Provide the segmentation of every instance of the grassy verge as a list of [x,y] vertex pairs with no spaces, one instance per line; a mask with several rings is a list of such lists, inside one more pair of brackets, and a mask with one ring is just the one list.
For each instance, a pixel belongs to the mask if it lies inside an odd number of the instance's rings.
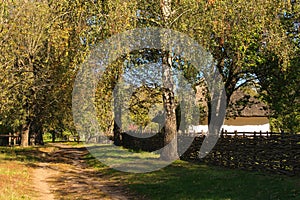
[[30,160],[34,157],[28,157],[28,159],[20,155],[16,152],[32,151],[32,149],[28,148],[29,149],[15,148],[1,147],[0,150],[0,200],[10,200],[33,199],[35,192],[32,190],[31,185],[32,181],[30,176],[33,170],[25,164],[27,163],[20,161],[23,160]]
[[[266,199],[271,199],[296,200],[300,199],[300,177],[291,177],[243,171],[239,170],[232,170],[209,166],[202,164],[197,164],[181,161],[177,161],[170,165],[160,170],[149,173],[136,174],[117,171],[109,168],[89,154],[86,158],[86,162],[98,170],[106,179],[113,180],[127,186],[134,192],[149,199],[172,199],[176,200],[193,199],[231,200]],[[43,147],[17,148],[19,147],[9,148],[0,147],[0,200],[4,200],[13,199],[17,200],[22,199],[31,199],[36,194],[32,189],[32,181],[30,177],[31,172],[30,163],[42,161],[47,157],[47,152],[53,151],[52,147],[47,146]],[[104,156],[108,159],[114,158],[112,163],[116,164],[121,163],[125,160],[131,160],[135,157],[149,158],[153,157],[153,154],[143,153],[124,150],[118,152],[114,152],[106,151]],[[82,144],[70,143],[68,145],[76,147],[82,147]]]
[[33,177],[34,170],[32,166],[33,164],[41,161],[45,161],[49,153],[55,150],[55,148],[48,145],[43,146],[27,147],[26,148],[18,147],[0,147],[0,200],[8,200],[35,199],[36,197],[37,191],[34,191],[32,176]]
[[[140,174],[125,173],[110,169],[94,158],[90,154],[86,159],[89,164],[105,174],[109,178],[120,181],[127,185],[133,191],[145,196],[150,199],[171,199],[182,200],[186,199],[221,200],[246,200],[250,199],[257,200],[274,199],[293,200],[300,199],[300,177],[289,177],[277,175],[264,174],[260,173],[226,169],[208,166],[203,164],[197,164],[181,161],[176,161],[171,165],[155,172]],[[125,157],[124,152],[121,157]]]
[[26,147],[26,148],[15,146],[17,147],[0,147],[0,154],[2,155],[2,159],[10,161],[18,161],[26,163],[32,163],[42,161],[44,161],[48,154],[56,149],[50,145],[47,144],[43,146],[36,146]]

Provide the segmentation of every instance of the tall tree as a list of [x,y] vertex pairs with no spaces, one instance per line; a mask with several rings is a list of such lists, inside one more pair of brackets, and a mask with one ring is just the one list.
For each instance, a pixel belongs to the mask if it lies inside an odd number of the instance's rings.
[[300,63],[299,55],[300,51],[300,41],[299,37],[300,31],[300,2],[292,1],[287,3],[286,9],[280,14],[281,24],[286,30],[286,34],[288,38],[293,46],[290,47],[292,51],[291,50],[290,58],[286,66],[272,50],[265,52],[266,56],[262,57],[262,62],[257,63],[257,67],[254,68],[254,72],[257,76],[261,91],[261,95],[268,104],[270,108],[271,125],[274,131],[283,131],[289,133],[296,133],[300,131],[300,104],[299,88],[300,84],[300,71],[299,67]]
[[85,55],[87,49],[80,39],[84,37],[84,31],[88,29],[87,22],[89,5],[79,1],[37,1],[6,1],[1,4],[2,11],[1,20],[3,21],[1,35],[1,64],[1,88],[3,92],[1,94],[1,121],[9,126],[22,133],[22,145],[27,147],[29,140],[29,135],[36,138],[36,143],[43,143],[42,138],[42,134],[45,129],[55,129],[55,126],[60,126],[63,122],[71,126],[71,98],[72,86],[76,71],[76,65],[82,61]]
[[[96,100],[98,103],[98,121],[100,122],[102,130],[107,133],[113,131],[114,137],[114,142],[117,146],[121,144],[121,139],[122,123],[121,116],[122,112],[120,102],[121,98],[120,93],[117,86],[122,76],[124,65],[124,58],[122,57],[108,66],[107,66],[98,85],[97,91],[98,99]],[[131,29],[136,26],[136,2],[134,1],[116,0],[118,1],[102,0],[102,10],[95,13],[95,21],[102,22],[94,24],[98,29],[94,30],[93,32],[95,36],[96,40],[94,44],[96,45],[104,39],[106,39],[111,36]],[[114,100],[114,105],[112,108],[110,103],[106,103],[111,101]],[[99,31],[100,28],[104,30]],[[105,121],[107,123],[102,123]],[[105,97],[105,100],[102,98]],[[113,112],[110,110],[113,109]]]
[[[267,51],[271,51],[278,57],[278,64],[281,63],[286,66],[290,58],[290,54],[293,48],[286,35],[286,30],[281,23],[280,16],[287,7],[284,1],[248,1],[246,2],[238,0],[223,0],[219,1],[179,1],[174,4],[174,11],[171,16],[171,28],[178,30],[187,34],[195,39],[209,51],[211,52],[216,62],[216,66],[222,76],[226,91],[227,101],[227,106],[230,101],[231,96],[233,92],[243,86],[257,82],[257,78],[253,70],[260,63],[264,63],[264,56],[268,55]],[[211,101],[208,101],[209,106]]]
[[43,77],[39,77],[38,70],[39,51],[42,49],[46,36],[46,29],[49,17],[49,13],[47,11],[47,4],[43,3],[29,2],[24,3],[17,1],[8,1],[6,8],[7,14],[5,17],[5,21],[4,28],[10,30],[4,35],[2,61],[2,71],[1,76],[3,76],[1,84],[2,90],[5,91],[2,97],[2,105],[4,107],[2,116],[5,116],[4,121],[6,121],[16,129],[19,127],[21,128],[21,146],[28,146],[29,140],[29,133],[32,122],[32,118],[36,109],[36,104],[37,100],[36,95],[40,87]]
[[[165,147],[160,157],[164,160],[173,160],[178,157],[177,146],[177,134],[176,113],[175,111],[176,107],[174,89],[175,89],[174,82],[172,75],[172,53],[170,48],[169,50],[165,42],[166,41],[161,41],[162,47],[166,51],[162,53],[162,84],[163,82],[162,94],[165,111],[165,115],[166,119],[165,118],[164,134],[163,132],[164,138],[164,145]],[[160,4],[161,8],[162,15],[163,21],[163,28],[170,28],[170,19],[172,12],[172,0],[161,0]],[[168,38],[165,34],[162,38]]]

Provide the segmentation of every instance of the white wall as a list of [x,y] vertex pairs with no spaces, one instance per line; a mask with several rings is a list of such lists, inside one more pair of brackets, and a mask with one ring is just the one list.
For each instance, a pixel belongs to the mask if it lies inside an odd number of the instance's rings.
[[[239,126],[223,125],[222,128],[228,132],[236,132],[234,131],[241,132],[261,132],[259,131],[265,132],[270,131],[270,124],[268,123],[269,124],[259,125],[249,125]],[[191,126],[190,129],[191,132],[201,133],[202,132],[206,133],[208,130],[208,126],[206,125],[200,125],[196,126]]]

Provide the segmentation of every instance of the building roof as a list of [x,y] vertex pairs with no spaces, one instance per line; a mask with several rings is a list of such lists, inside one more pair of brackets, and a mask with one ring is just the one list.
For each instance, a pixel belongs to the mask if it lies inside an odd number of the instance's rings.
[[[247,88],[242,88],[244,89],[239,89],[234,92],[231,97],[231,99],[227,108],[227,114],[226,114],[228,118],[241,117],[264,117],[268,116],[268,109],[267,105],[260,100],[256,97],[255,98],[256,93],[254,90]],[[205,98],[206,89],[202,86],[198,86],[197,89],[196,99],[204,108],[204,109],[207,114],[207,106]]]
[[243,117],[263,117],[268,116],[268,106],[252,94],[252,95],[247,92],[242,90],[243,89],[238,89],[240,90],[235,91],[231,97],[231,99],[227,109],[227,116],[230,117],[240,116]]

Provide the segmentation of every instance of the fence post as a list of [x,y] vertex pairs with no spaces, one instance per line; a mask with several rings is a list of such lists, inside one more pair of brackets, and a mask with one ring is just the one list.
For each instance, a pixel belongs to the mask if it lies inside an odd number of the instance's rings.
[[12,137],[11,132],[9,132],[8,141],[8,145],[11,146],[12,144]]
[[284,130],[281,130],[281,139],[283,139],[284,135]]
[[17,142],[17,136],[14,132],[13,135],[14,136],[13,139],[13,145],[16,146]]

